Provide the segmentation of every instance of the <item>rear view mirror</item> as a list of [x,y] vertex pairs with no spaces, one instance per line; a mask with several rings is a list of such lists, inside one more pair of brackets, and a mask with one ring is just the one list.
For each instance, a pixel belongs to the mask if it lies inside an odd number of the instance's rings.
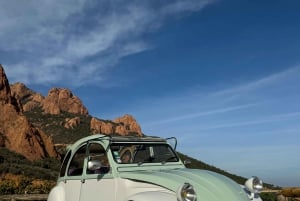
[[87,169],[91,171],[94,171],[100,169],[102,166],[101,162],[97,160],[90,160],[92,161],[88,161]]

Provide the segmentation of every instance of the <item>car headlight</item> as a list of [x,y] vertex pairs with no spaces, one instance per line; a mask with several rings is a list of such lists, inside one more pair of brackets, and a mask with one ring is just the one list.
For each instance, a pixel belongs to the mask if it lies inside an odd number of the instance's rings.
[[195,201],[196,199],[196,194],[194,189],[192,185],[188,183],[184,183],[182,186],[181,185],[177,191],[177,197],[179,201]]
[[263,184],[262,180],[255,176],[254,176],[250,178],[245,182],[245,185],[246,189],[252,193],[256,193],[260,192],[263,188]]

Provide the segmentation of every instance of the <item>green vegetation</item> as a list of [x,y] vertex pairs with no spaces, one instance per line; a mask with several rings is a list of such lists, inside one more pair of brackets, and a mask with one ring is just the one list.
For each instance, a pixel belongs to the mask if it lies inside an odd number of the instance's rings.
[[[45,133],[50,135],[53,137],[54,143],[65,143],[70,144],[81,138],[86,136],[90,134],[90,122],[92,117],[83,115],[67,113],[68,112],[63,112],[60,114],[54,115],[50,114],[46,114],[42,112],[42,108],[36,108],[31,111],[27,112],[24,113],[31,123],[37,127],[42,129]],[[69,118],[73,118],[76,117],[80,117],[80,124],[78,127],[71,129],[67,129],[64,127],[65,121],[65,119]]]
[[11,194],[37,193],[48,193],[55,184],[60,166],[60,162],[56,159],[52,158],[46,158],[41,160],[33,161],[28,160],[23,156],[17,153],[12,152],[5,148],[0,148],[0,170],[1,174],[0,181],[0,195]]
[[275,193],[260,193],[260,197],[261,197],[263,201],[277,201],[277,194]]
[[30,161],[21,155],[4,148],[0,148],[0,154],[2,161],[1,159],[0,166],[0,171],[2,175],[6,174],[21,175],[35,179],[50,180],[55,181],[57,177],[60,166],[60,161],[54,158],[47,158],[40,160],[34,161]]
[[18,177],[14,177],[12,176],[9,178],[2,178],[0,181],[0,195],[19,194],[47,194],[55,184],[56,183],[52,181],[48,181],[34,180],[31,178],[23,176]]

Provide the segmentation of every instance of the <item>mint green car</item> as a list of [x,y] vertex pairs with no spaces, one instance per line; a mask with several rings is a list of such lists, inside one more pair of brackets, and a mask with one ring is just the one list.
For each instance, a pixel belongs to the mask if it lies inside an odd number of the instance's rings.
[[242,186],[222,175],[209,171],[197,169],[187,169],[172,147],[168,142],[168,140],[156,137],[115,137],[99,134],[89,136],[79,140],[69,147],[62,164],[59,177],[56,185],[51,191],[48,197],[48,201],[197,201],[250,201],[248,200],[260,201],[258,193],[262,188],[262,181],[256,177],[251,178]]

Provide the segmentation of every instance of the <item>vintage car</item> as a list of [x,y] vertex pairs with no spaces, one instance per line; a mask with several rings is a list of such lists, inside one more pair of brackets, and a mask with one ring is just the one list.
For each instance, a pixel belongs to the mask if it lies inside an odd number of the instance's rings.
[[79,140],[69,147],[62,164],[58,180],[56,185],[51,191],[48,197],[48,201],[197,201],[239,201],[260,200],[258,193],[262,188],[262,181],[256,177],[252,177],[246,181],[245,185],[241,186],[232,180],[222,175],[210,171],[197,169],[189,169],[185,167],[185,163],[180,160],[175,150],[177,142],[172,143],[168,140],[157,137],[116,137],[98,134],[89,136]]

